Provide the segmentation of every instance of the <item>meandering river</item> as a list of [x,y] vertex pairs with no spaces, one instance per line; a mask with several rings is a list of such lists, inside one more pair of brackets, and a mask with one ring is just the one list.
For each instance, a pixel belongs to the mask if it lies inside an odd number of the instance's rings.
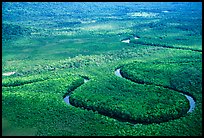
[[[190,107],[187,113],[190,113],[194,110],[195,106],[195,102],[193,98],[189,95],[182,93],[178,91],[179,93],[183,95],[188,99]],[[120,69],[116,69],[118,70],[115,70],[115,74],[116,76],[124,78],[121,74],[120,71]],[[64,100],[67,104],[71,105],[69,101],[70,95],[67,95],[64,99]],[[89,80],[88,79],[84,79],[84,83],[87,83]],[[125,79],[127,79],[126,77]]]
[[[184,94],[180,92],[179,93],[183,95],[188,99],[190,107],[187,113],[190,112],[192,112],[194,110],[195,106],[195,101],[194,100],[190,95]],[[121,72],[120,74],[120,69],[118,69],[115,71],[115,75],[119,77],[122,77]],[[125,78],[125,79],[126,79],[127,78]],[[124,78],[124,77],[123,77],[123,78]]]
[[[70,105],[69,99],[70,97],[70,95],[67,95],[64,99],[65,102]],[[88,79],[84,79],[84,83],[88,82],[90,80]]]

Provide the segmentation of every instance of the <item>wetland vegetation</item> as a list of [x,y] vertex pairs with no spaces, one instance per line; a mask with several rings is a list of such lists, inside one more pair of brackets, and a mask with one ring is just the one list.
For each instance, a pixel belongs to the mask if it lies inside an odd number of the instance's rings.
[[[85,2],[38,2],[2,2],[2,136],[9,136],[115,136],[202,136],[202,7],[201,2],[165,2],[161,3],[133,2],[124,3],[120,2]],[[184,94],[191,96],[196,105],[191,109],[191,102]],[[118,68],[121,72],[115,72]]]

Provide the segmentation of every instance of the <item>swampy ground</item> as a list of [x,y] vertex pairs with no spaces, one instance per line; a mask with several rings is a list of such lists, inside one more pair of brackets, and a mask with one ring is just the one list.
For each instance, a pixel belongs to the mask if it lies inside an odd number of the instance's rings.
[[[166,3],[140,3],[136,2],[124,3],[81,3],[52,3],[2,2],[2,9],[2,124],[2,136],[21,136],[25,135],[46,136],[202,136],[202,130],[202,8],[201,3],[196,2],[186,3]],[[195,100],[195,107],[192,112],[188,112],[190,106],[188,101],[184,95],[179,95],[180,91],[189,95]],[[114,71],[120,67],[123,78],[116,76]],[[63,98],[70,94],[70,104],[66,103]],[[84,84],[84,79],[90,80]]]

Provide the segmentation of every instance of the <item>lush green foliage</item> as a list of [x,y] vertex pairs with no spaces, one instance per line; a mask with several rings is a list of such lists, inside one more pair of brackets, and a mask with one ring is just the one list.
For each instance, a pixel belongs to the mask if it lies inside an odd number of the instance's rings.
[[46,80],[50,77],[49,76],[35,75],[36,76],[22,77],[9,78],[5,78],[2,82],[2,86],[6,87],[13,86],[18,86],[30,83],[42,81]]
[[[194,96],[195,95],[199,93],[201,93],[202,81],[202,63],[199,59],[199,55],[201,58],[201,53],[192,53],[190,56],[186,55],[183,60],[182,58],[173,57],[170,62],[166,61],[168,59],[163,59],[158,62],[159,61],[143,62],[137,62],[131,63],[121,68],[121,74],[125,77],[133,81],[140,83],[144,83],[157,85],[166,87],[171,88],[175,90],[180,90],[190,94]],[[184,59],[189,59],[192,61],[184,60]]]
[[3,24],[2,25],[2,39],[5,40],[13,39],[17,37],[23,36],[30,35],[31,32],[32,31],[27,28],[24,28],[20,26],[11,24],[7,24],[5,23]]
[[177,92],[160,87],[136,84],[131,83],[123,79],[119,79],[115,77],[110,77],[108,78],[104,77],[103,79],[99,79],[95,81],[91,81],[85,85],[82,86],[76,90],[74,92],[71,96],[70,101],[71,104],[88,109],[90,109],[106,115],[114,117],[123,119],[130,122],[139,123],[151,123],[155,122],[157,123],[166,121],[183,116],[187,112],[189,107],[187,99],[182,95]]
[[[197,109],[202,108],[202,64],[203,63],[198,60],[200,58],[194,58],[200,56],[201,58],[201,54],[199,53],[192,52],[191,56],[186,55],[186,56],[182,58],[178,57],[171,58],[171,62],[167,61],[170,59],[151,60],[148,62],[134,62],[126,65],[121,68],[121,75],[135,82],[145,84],[149,84],[154,85],[161,86],[178,91],[178,92],[182,92],[192,96],[196,102],[196,108],[194,112],[194,116],[195,118],[191,121],[199,122],[199,118],[202,118],[200,113],[202,112]],[[196,125],[201,127],[201,122]],[[184,59],[188,59],[189,60],[184,60]]]
[[[202,88],[201,83],[202,43],[202,8],[201,3],[98,3],[40,3],[2,2],[2,8],[2,130],[2,135],[13,135],[60,136],[180,136],[202,136]],[[196,107],[192,113],[186,113],[189,105],[187,99],[176,90],[188,92],[196,99]],[[113,75],[115,68],[122,68],[123,79]],[[65,95],[70,95],[70,101],[72,105],[67,105],[63,99]],[[130,43],[124,43],[120,41],[130,38]],[[3,75],[9,72],[16,72],[8,77]],[[88,82],[84,84],[84,78],[90,78]],[[132,81],[141,82],[145,84],[138,84]]]

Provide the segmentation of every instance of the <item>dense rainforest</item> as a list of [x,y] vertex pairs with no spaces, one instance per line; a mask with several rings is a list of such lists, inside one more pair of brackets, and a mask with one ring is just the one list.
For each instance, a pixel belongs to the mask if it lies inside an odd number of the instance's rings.
[[2,2],[2,136],[202,136],[202,6],[200,2],[87,2]]

